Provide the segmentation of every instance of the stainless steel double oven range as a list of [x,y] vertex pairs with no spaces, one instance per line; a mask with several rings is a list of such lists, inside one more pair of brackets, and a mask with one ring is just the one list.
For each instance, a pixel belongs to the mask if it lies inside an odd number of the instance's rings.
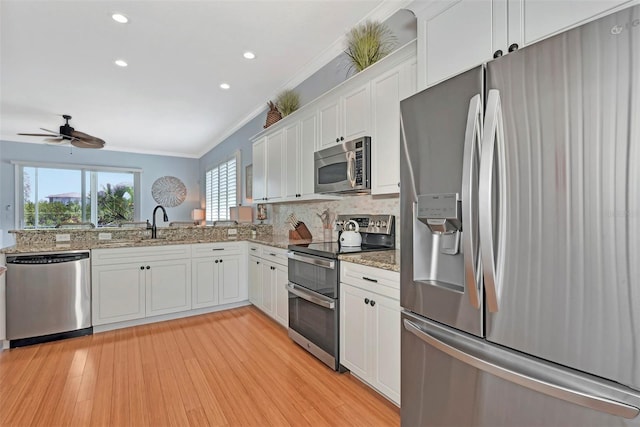
[[334,370],[341,371],[345,370],[339,363],[339,294],[340,272],[338,256],[342,254],[395,249],[395,219],[393,215],[339,215],[336,221],[336,226],[341,232],[343,224],[350,220],[355,220],[359,225],[363,243],[356,247],[345,247],[336,242],[328,242],[288,245],[289,337]]

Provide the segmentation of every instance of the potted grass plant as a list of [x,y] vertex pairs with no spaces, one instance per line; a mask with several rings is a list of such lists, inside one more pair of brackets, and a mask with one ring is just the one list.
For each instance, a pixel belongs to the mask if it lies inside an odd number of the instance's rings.
[[347,46],[344,52],[349,58],[351,62],[349,70],[354,69],[359,72],[391,53],[396,43],[396,37],[386,24],[376,21],[368,21],[355,27],[350,30],[346,37]]
[[284,117],[290,114],[298,109],[300,105],[300,98],[298,93],[293,90],[289,89],[281,92],[277,96],[275,104],[282,115]]

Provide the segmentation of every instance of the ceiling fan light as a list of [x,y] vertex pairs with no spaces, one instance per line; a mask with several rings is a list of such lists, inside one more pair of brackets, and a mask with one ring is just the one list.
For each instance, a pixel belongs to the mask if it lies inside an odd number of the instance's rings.
[[114,63],[120,67],[127,67],[128,65],[129,64],[125,61],[121,59],[117,59]]
[[227,83],[222,83],[221,85],[220,83],[220,88],[226,90],[230,89],[230,85]]
[[128,22],[128,18],[126,16],[119,13],[115,13],[112,15],[112,19],[117,22],[123,24]]
[[256,55],[254,53],[250,51],[245,51],[243,55],[245,59],[250,59],[248,60],[255,59]]

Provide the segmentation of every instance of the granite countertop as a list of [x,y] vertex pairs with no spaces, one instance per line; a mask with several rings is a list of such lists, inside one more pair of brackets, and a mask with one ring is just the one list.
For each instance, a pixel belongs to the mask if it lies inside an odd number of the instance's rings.
[[397,248],[393,250],[369,252],[354,254],[344,254],[339,256],[340,260],[382,269],[398,272],[400,271],[400,252]]
[[[207,243],[219,243],[239,241],[246,241],[282,249],[288,249],[289,244],[301,244],[310,243],[310,240],[295,241],[289,240],[287,236],[262,235],[255,238],[221,239],[185,239],[179,240],[158,238],[154,239],[147,238],[139,239],[103,241],[83,241],[67,243],[62,243],[55,245],[32,245],[20,248],[13,246],[0,249],[0,253],[11,254],[38,252],[48,252],[74,250],[99,249],[172,245]],[[340,260],[393,271],[399,272],[399,249],[386,251],[368,252],[357,254],[346,254],[338,256]]]
[[289,245],[294,245],[314,243],[322,243],[325,241],[321,239],[303,240],[291,240],[286,236],[273,235],[269,236],[263,236],[255,238],[251,238],[245,239],[250,242],[271,246],[282,249],[288,249]]
[[119,240],[92,242],[74,242],[65,244],[61,243],[53,246],[49,245],[35,245],[19,248],[15,246],[6,247],[0,250],[0,253],[10,254],[38,252],[49,252],[58,251],[77,250],[98,249],[159,246],[170,245],[196,244],[201,243],[220,243],[240,241],[253,241],[257,243],[268,244],[264,241],[255,239],[186,239],[179,240],[163,239],[152,239]]

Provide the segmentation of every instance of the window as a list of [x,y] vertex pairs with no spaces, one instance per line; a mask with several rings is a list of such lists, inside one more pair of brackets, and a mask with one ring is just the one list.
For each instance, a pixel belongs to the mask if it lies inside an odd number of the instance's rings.
[[16,195],[18,210],[17,216],[17,228],[52,228],[62,224],[71,224],[90,222],[99,227],[117,225],[123,222],[129,222],[137,220],[137,188],[139,184],[139,171],[119,169],[94,169],[44,165],[16,164],[16,178],[17,188]]
[[206,186],[205,190],[206,208],[206,220],[209,222],[220,220],[230,220],[229,208],[237,206],[237,199],[239,179],[238,174],[239,152],[232,158],[219,164],[213,168],[206,172]]

